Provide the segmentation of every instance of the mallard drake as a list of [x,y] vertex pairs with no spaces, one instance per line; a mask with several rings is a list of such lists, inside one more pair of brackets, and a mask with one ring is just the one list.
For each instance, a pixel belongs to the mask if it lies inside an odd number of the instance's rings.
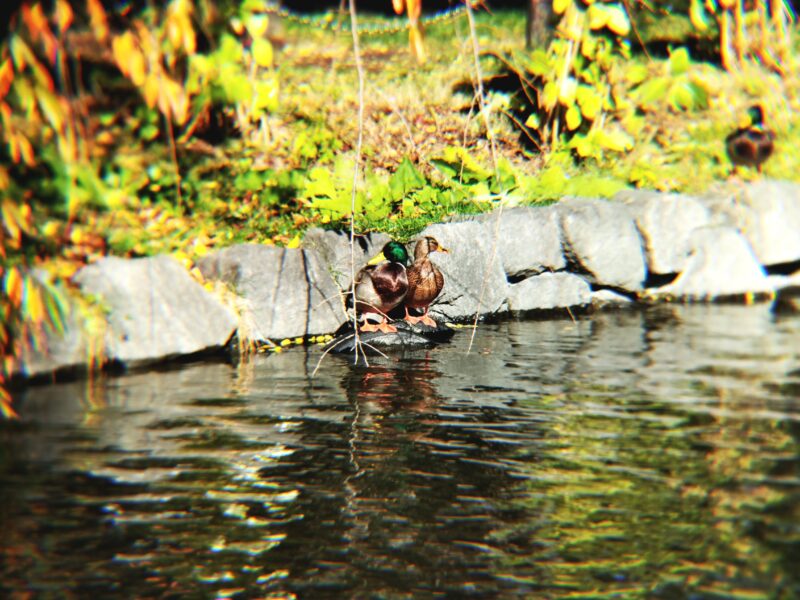
[[357,273],[355,280],[356,311],[360,314],[369,313],[375,313],[381,315],[381,321],[377,324],[371,324],[367,322],[361,327],[361,331],[382,331],[387,333],[396,332],[396,328],[387,322],[387,314],[402,302],[406,296],[409,286],[406,268],[409,258],[406,248],[398,242],[390,241],[383,247],[382,251]]
[[734,172],[738,166],[755,167],[760,174],[763,163],[772,155],[775,134],[764,126],[763,108],[759,105],[755,105],[748,109],[749,123],[741,127],[726,137],[726,149],[729,157],[734,166]]
[[[432,327],[437,327],[436,323],[428,314],[429,306],[442,290],[444,285],[444,277],[440,270],[436,267],[430,259],[430,254],[437,251],[446,253],[450,252],[446,248],[442,247],[434,237],[426,236],[417,242],[414,252],[414,261],[407,273],[408,279],[408,291],[404,300],[406,315],[405,320],[412,324],[423,323]],[[411,316],[408,308],[423,309],[423,315],[419,317]]]

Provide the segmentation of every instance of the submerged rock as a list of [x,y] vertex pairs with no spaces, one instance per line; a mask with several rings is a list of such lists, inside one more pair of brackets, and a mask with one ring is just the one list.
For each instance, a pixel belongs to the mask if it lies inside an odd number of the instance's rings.
[[574,197],[566,199],[557,204],[567,259],[578,271],[585,272],[590,282],[599,285],[633,291],[641,290],[646,274],[641,238],[632,217],[624,205],[599,199]]
[[108,328],[105,339],[105,352],[108,359],[131,365],[159,360],[168,357],[193,354],[208,349],[224,346],[230,338],[236,326],[236,319],[202,285],[193,279],[180,263],[167,255],[147,258],[129,259],[107,257],[81,269],[73,278],[83,292],[98,297],[108,312]]
[[238,332],[256,340],[264,341],[329,333],[336,330],[346,319],[339,289],[326,268],[315,252],[302,249],[291,249],[252,244],[245,244],[230,247],[206,256],[197,263],[205,279],[221,281],[230,285],[241,298],[240,314],[245,330]]
[[[431,347],[450,340],[455,332],[452,328],[440,324],[435,328],[422,324],[412,325],[404,321],[396,321],[392,323],[397,329],[397,333],[371,332],[359,332],[359,340],[361,347],[358,352],[373,355],[399,350]],[[351,322],[347,322],[339,329],[334,338],[322,349],[335,354],[352,354],[356,352],[356,341]]]

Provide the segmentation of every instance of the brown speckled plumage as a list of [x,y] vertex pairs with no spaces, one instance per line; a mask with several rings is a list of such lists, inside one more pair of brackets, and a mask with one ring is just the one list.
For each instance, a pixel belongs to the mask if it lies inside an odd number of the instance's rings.
[[[429,306],[441,292],[444,286],[444,277],[440,270],[434,265],[429,256],[432,251],[449,252],[441,246],[435,238],[427,236],[417,242],[414,253],[414,261],[407,273],[408,279],[408,291],[404,301],[406,309],[406,320],[412,323],[422,322],[435,327],[435,322],[427,314]],[[411,317],[407,311],[411,309],[423,309],[423,317]]]

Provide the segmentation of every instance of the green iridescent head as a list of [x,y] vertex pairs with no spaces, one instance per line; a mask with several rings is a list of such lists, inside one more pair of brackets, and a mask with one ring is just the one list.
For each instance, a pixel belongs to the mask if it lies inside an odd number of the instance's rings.
[[747,112],[751,122],[751,126],[762,126],[764,117],[763,112],[762,106],[757,104],[750,107]]
[[409,257],[408,253],[404,245],[395,241],[390,241],[383,247],[382,254],[384,255],[385,259],[395,263],[399,263],[405,265],[408,263]]

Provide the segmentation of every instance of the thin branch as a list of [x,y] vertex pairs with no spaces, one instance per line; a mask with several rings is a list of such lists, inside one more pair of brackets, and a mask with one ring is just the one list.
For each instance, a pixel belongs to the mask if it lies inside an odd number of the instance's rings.
[[[358,77],[358,132],[351,199],[350,246],[350,252],[353,310],[353,325],[355,340],[354,365],[358,363],[358,351],[360,343],[358,328],[355,276],[355,231],[356,193],[359,175],[359,167],[362,156],[364,109],[364,99],[365,77],[361,58],[355,0],[349,0],[349,6],[355,63]],[[365,363],[368,363],[366,355],[363,351]]]
[[495,140],[492,131],[489,116],[489,112],[485,103],[483,84],[483,77],[480,65],[480,51],[472,8],[470,0],[465,0],[465,4],[470,30],[470,34],[472,45],[478,100],[480,109],[490,144],[490,151],[495,175],[497,175],[497,161]]

